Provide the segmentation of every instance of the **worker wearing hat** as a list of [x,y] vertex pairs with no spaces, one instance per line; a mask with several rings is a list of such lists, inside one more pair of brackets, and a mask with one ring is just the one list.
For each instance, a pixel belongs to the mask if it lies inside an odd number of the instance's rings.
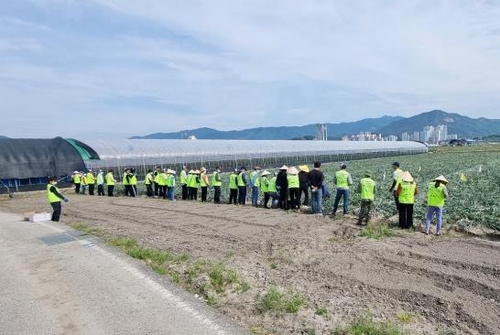
[[56,186],[58,180],[54,177],[50,177],[48,180],[47,189],[47,201],[49,202],[53,209],[51,220],[58,222],[60,218],[61,212],[61,199],[65,202],[70,201],[62,195]]
[[78,194],[80,193],[81,181],[81,175],[79,171],[75,170],[72,175],[72,178],[75,189],[75,193]]
[[401,177],[403,173],[403,171],[400,167],[400,162],[396,161],[392,163],[393,173],[392,175],[393,179],[393,181],[389,191],[393,193],[394,200],[396,205],[396,208],[399,212],[399,202],[397,194],[396,196],[396,191],[401,181]]
[[415,196],[418,192],[417,186],[413,178],[409,172],[407,170],[401,174],[401,181],[398,186],[396,193],[398,197],[399,205],[399,227],[404,229],[408,229],[413,227],[413,215]]
[[258,166],[254,166],[253,170],[250,174],[249,178],[249,182],[252,192],[251,196],[252,202],[252,206],[256,207],[258,206],[259,194],[261,185],[260,184],[260,174],[261,168]]
[[335,215],[341,198],[343,198],[343,213],[344,215],[348,214],[350,191],[350,187],[353,183],[352,177],[348,171],[347,173],[347,164],[344,162],[340,164],[340,169],[335,174],[333,180],[336,187],[336,196],[334,201],[334,205],[332,214]]
[[188,197],[187,178],[187,173],[188,169],[186,165],[183,165],[182,169],[180,173],[179,180],[179,184],[181,185],[182,191],[182,197],[181,195],[182,200],[186,200]]
[[245,205],[246,201],[247,191],[247,187],[249,184],[248,177],[246,173],[246,167],[242,166],[239,173],[237,178],[238,192],[238,204],[243,205]]
[[211,182],[211,184],[214,190],[214,202],[215,204],[219,204],[221,202],[220,198],[221,196],[221,192],[222,180],[220,175],[221,171],[221,167],[219,166],[218,165],[212,175]]
[[99,171],[96,177],[97,189],[98,196],[105,196],[104,189],[104,173],[102,169],[99,169]]
[[287,210],[289,208],[288,193],[288,183],[287,172],[288,168],[285,164],[283,166],[279,168],[279,170],[276,181],[276,186],[278,190],[279,194],[278,207],[281,209]]
[[236,168],[235,168],[229,177],[229,202],[227,203],[231,204],[234,203],[234,205],[237,205],[238,195],[238,190],[237,179],[239,172],[240,171]]
[[360,193],[361,205],[360,212],[358,218],[357,224],[360,225],[365,221],[365,224],[367,224],[371,218],[370,215],[371,208],[374,200],[376,183],[371,177],[371,171],[366,171],[358,186],[358,192]]
[[144,181],[146,188],[147,197],[151,198],[154,194],[153,190],[154,180],[154,173],[152,169],[149,169],[146,174]]
[[207,173],[207,169],[205,167],[201,167],[200,172],[200,178],[201,196],[201,200],[202,202],[206,202],[207,201],[207,197],[208,191],[209,181]]
[[116,182],[117,182],[115,178],[114,177],[114,172],[111,168],[106,175],[105,178],[105,179],[107,186],[107,193],[109,197],[113,197],[114,195],[114,187]]
[[434,215],[436,216],[436,235],[440,235],[442,224],[442,217],[445,200],[448,196],[447,185],[448,181],[442,174],[428,184],[427,201],[428,208],[427,209],[426,221],[425,234],[429,234],[431,222]]
[[293,166],[288,168],[287,173],[287,180],[289,199],[289,209],[296,210],[300,209],[300,183],[298,175],[299,172],[296,167]]
[[268,203],[270,198],[269,191],[269,181],[268,177],[271,173],[266,170],[265,170],[261,172],[260,177],[260,182],[259,180],[261,190],[264,195],[264,199],[263,202],[264,208],[269,208]]
[[87,173],[86,174],[86,181],[88,186],[89,194],[90,195],[94,195],[96,180],[95,176],[91,168],[89,168]]

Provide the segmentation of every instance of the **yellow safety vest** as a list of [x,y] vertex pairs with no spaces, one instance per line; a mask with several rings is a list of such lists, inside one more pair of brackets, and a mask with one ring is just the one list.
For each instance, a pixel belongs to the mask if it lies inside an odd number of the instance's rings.
[[366,200],[374,200],[375,186],[376,184],[374,180],[370,178],[366,177],[360,180],[361,190],[360,195],[361,199]]
[[416,183],[402,182],[400,186],[401,186],[401,191],[400,191],[398,199],[400,203],[405,204],[413,204],[414,202],[414,198],[416,186]]
[[[53,185],[54,187],[56,186],[49,183],[47,186],[47,199],[49,203],[60,202],[61,200],[59,197],[52,192],[51,193],[50,189]],[[60,191],[56,188],[56,189],[58,192]]]
[[428,184],[428,195],[427,200],[428,206],[443,207],[445,203],[445,199],[444,190],[446,187],[445,185],[441,184],[437,187],[435,187],[435,182],[432,182]]

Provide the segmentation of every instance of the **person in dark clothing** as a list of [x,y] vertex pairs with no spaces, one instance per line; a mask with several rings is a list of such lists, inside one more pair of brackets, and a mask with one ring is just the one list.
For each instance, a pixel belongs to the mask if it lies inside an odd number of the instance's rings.
[[158,180],[157,176],[161,173],[161,168],[160,166],[156,166],[153,175],[153,179],[154,185],[153,183],[154,191],[154,196],[157,197],[158,197],[159,191],[159,187]]
[[310,186],[308,172],[309,174],[309,169],[307,165],[300,165],[299,167],[298,165],[299,171],[299,175],[298,173],[300,186],[299,187],[299,202],[302,197],[302,194],[304,194],[304,200],[301,205],[308,206],[309,206],[309,192]]
[[309,172],[308,176],[311,189],[311,208],[313,214],[322,215],[323,209],[322,207],[323,195],[322,189],[324,178],[323,172],[320,169],[321,163],[317,161],[314,164],[314,169]]
[[57,179],[54,177],[50,177],[48,181],[47,190],[47,199],[53,209],[51,220],[57,222],[59,221],[62,210],[61,201],[68,202],[69,200],[61,194],[55,185],[57,184]]
[[279,172],[277,176],[276,185],[279,191],[279,195],[280,195],[278,203],[278,208],[282,209],[287,210],[289,206],[288,203],[288,184],[287,173],[288,167],[284,164],[279,170]]

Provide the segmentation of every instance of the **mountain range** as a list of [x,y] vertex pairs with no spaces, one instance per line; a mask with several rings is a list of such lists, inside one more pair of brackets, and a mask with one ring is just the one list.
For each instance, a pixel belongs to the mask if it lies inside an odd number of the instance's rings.
[[[381,134],[382,136],[395,135],[400,139],[403,132],[421,132],[425,126],[447,125],[448,134],[457,134],[459,138],[479,138],[487,136],[500,134],[500,119],[472,118],[455,113],[450,113],[439,110],[434,110],[406,118],[399,116],[383,116],[379,118],[368,118],[353,122],[335,123],[327,123],[328,139],[335,140],[345,136],[357,134],[361,132],[370,132],[374,134]],[[251,140],[314,139],[316,135],[317,123],[301,126],[284,126],[251,128],[241,130],[221,131],[206,127],[167,133],[155,133],[143,136],[134,136],[130,139],[182,139],[193,136],[199,139],[228,139]]]

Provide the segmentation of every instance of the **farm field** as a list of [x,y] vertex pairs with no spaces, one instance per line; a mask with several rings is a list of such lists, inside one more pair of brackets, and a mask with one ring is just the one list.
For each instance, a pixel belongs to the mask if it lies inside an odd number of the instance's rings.
[[[172,202],[156,199],[74,195],[70,189],[64,190],[72,201],[63,206],[63,223],[95,235],[132,256],[141,259],[154,271],[167,276],[241,324],[255,334],[350,334],[348,327],[360,319],[373,326],[386,327],[382,334],[500,334],[500,242],[472,236],[455,231],[474,225],[498,229],[500,180],[499,152],[467,150],[456,152],[451,150],[420,155],[347,162],[356,184],[366,169],[371,170],[378,184],[375,223],[367,228],[355,226],[356,215],[332,218],[245,206],[181,201]],[[442,173],[449,181],[450,198],[446,205],[445,233],[439,237],[412,231],[403,231],[386,224],[393,221],[394,205],[390,194],[391,162],[399,160],[403,169],[410,170],[420,188],[416,209],[416,222],[423,218],[426,183]],[[20,214],[32,210],[49,210],[43,191],[1,198],[0,210]],[[332,174],[339,164],[333,163],[323,167],[331,191]],[[355,214],[358,204],[357,197],[353,191],[351,209]],[[325,211],[332,210],[330,199],[325,205]],[[468,180],[459,181],[462,173]],[[498,235],[491,231],[490,239]]]

